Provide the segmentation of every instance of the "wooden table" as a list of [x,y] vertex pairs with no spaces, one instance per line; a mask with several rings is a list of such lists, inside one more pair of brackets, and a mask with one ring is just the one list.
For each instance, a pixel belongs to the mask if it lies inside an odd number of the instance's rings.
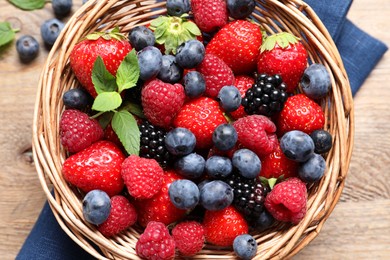
[[[356,132],[355,146],[349,174],[341,199],[318,237],[294,258],[299,259],[390,259],[390,109],[390,52],[388,52],[373,71],[355,98]],[[48,52],[42,47],[39,57],[31,64],[25,65],[20,63],[16,54],[15,45],[11,45],[0,53],[0,231],[0,259],[14,259],[24,240],[29,233],[45,201],[45,197],[38,180],[31,154],[31,130],[36,89],[41,69]],[[390,14],[390,2],[386,0],[355,0],[348,15],[355,24],[375,37],[381,38],[390,47],[390,33],[388,26]],[[29,12],[20,11],[3,0],[0,4],[0,21],[8,20],[21,31],[16,35],[31,34],[41,41],[39,27],[43,20],[53,17],[51,6],[47,3],[45,9]],[[76,0],[74,10],[81,4],[81,0]]]

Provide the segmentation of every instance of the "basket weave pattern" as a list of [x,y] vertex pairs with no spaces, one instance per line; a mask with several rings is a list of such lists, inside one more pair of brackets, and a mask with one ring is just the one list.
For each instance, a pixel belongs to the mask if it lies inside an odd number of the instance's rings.
[[[78,83],[70,69],[69,56],[73,47],[78,41],[89,33],[97,30],[104,31],[118,26],[124,34],[136,25],[145,25],[160,14],[165,14],[165,2],[154,3],[155,1],[102,0],[88,2],[72,16],[51,50],[41,75],[38,87],[33,126],[33,149],[37,172],[43,189],[55,216],[64,231],[78,244],[98,259],[139,259],[135,252],[136,241],[142,231],[139,227],[130,228],[125,232],[110,239],[106,238],[98,232],[94,226],[83,221],[82,212],[82,195],[66,183],[61,172],[62,164],[66,157],[66,153],[60,144],[59,133],[60,115],[64,108],[62,101],[62,94],[71,88],[77,87]],[[264,233],[253,234],[260,246],[255,259],[278,258],[287,258],[294,255],[318,235],[324,223],[333,210],[342,192],[350,161],[352,151],[354,131],[353,106],[349,83],[339,54],[332,39],[319,19],[310,7],[301,0],[259,0],[253,17],[255,22],[261,25],[269,34],[286,31],[300,37],[308,52],[311,61],[324,64],[331,72],[332,90],[321,103],[326,115],[325,129],[331,133],[334,140],[333,147],[326,157],[327,170],[320,183],[308,189],[308,210],[306,216],[298,225],[292,226],[281,224]],[[234,253],[229,249],[207,245],[195,258],[208,259],[235,259]],[[94,250],[93,243],[101,249],[102,253]]]

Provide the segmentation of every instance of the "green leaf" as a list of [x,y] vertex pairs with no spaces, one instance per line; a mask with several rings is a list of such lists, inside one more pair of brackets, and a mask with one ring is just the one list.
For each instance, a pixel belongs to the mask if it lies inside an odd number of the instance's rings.
[[101,57],[99,56],[98,56],[94,63],[93,69],[92,72],[92,81],[94,85],[95,89],[98,94],[105,92],[109,92],[116,91],[117,87],[116,80],[114,76],[107,70],[103,61]]
[[132,154],[137,155],[139,154],[140,146],[140,132],[138,127],[137,122],[132,114],[124,110],[115,113],[112,119],[111,125],[114,131],[117,135],[124,147],[128,154]]
[[131,113],[141,118],[146,118],[144,114],[143,115],[142,107],[140,105],[132,103],[130,103],[126,104],[123,108],[123,110],[129,111]]
[[11,26],[9,22],[0,22],[0,46],[3,46],[9,43],[13,40],[15,36],[15,32],[11,27]]
[[183,22],[183,27],[193,35],[197,36],[201,35],[201,31],[200,30],[196,24],[192,22],[185,22],[184,24]]
[[118,92],[121,93],[124,89],[129,89],[135,86],[139,78],[140,72],[140,70],[136,53],[134,48],[132,51],[128,53],[118,68],[116,75],[116,83],[118,86]]
[[7,0],[18,8],[25,10],[29,10],[42,9],[44,6],[46,1],[44,0]]
[[150,28],[153,30],[160,26],[167,21],[168,18],[165,16],[159,16],[159,17],[153,20],[150,24]]
[[93,110],[98,111],[105,112],[110,111],[116,109],[120,106],[122,102],[122,98],[118,92],[101,92],[95,99],[92,108]]

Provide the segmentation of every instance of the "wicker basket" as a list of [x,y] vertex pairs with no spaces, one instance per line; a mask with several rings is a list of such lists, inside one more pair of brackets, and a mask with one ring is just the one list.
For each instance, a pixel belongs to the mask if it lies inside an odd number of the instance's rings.
[[[67,184],[61,173],[61,166],[67,156],[59,141],[59,125],[60,115],[63,110],[62,96],[65,91],[79,85],[69,67],[69,55],[74,45],[83,37],[92,31],[109,29],[119,26],[122,32],[127,32],[136,25],[145,24],[157,16],[165,13],[165,3],[152,1],[102,0],[88,2],[72,16],[50,52],[39,81],[33,126],[33,150],[36,167],[41,184],[56,218],[64,231],[80,246],[97,258],[122,259],[138,259],[135,250],[135,244],[142,229],[135,227],[111,239],[106,238],[99,233],[95,227],[82,220],[82,196]],[[334,144],[326,159],[327,171],[319,184],[309,188],[308,210],[304,219],[297,226],[281,225],[275,226],[272,230],[266,233],[253,234],[259,245],[256,259],[279,258],[287,258],[294,255],[316,237],[338,201],[344,185],[351,157],[354,133],[353,104],[348,79],[339,54],[328,32],[311,8],[301,0],[258,0],[254,20],[258,23],[269,33],[287,31],[301,37],[312,61],[324,64],[332,74],[332,90],[322,102],[326,117],[325,127],[333,136]],[[232,259],[236,257],[231,249],[207,245],[195,258],[220,259]],[[94,248],[99,247],[101,252]]]

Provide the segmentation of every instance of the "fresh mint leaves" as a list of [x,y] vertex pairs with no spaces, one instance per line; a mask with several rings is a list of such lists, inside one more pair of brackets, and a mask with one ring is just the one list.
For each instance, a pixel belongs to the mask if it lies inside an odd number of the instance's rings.
[[17,30],[12,29],[12,28],[9,22],[0,22],[0,47],[1,47],[11,42],[15,37],[15,31]]
[[128,154],[132,154],[139,155],[140,145],[140,132],[138,127],[137,122],[134,117],[131,113],[125,110],[120,111],[115,113],[112,119],[112,127],[114,131],[123,145],[126,150]]
[[32,10],[39,9],[43,8],[46,2],[45,0],[7,0],[18,8],[24,10]]
[[140,73],[140,71],[137,57],[136,56],[134,48],[125,58],[120,65],[117,71],[116,76],[116,83],[118,86],[118,91],[120,94],[123,90],[132,88],[132,87],[136,86]]

